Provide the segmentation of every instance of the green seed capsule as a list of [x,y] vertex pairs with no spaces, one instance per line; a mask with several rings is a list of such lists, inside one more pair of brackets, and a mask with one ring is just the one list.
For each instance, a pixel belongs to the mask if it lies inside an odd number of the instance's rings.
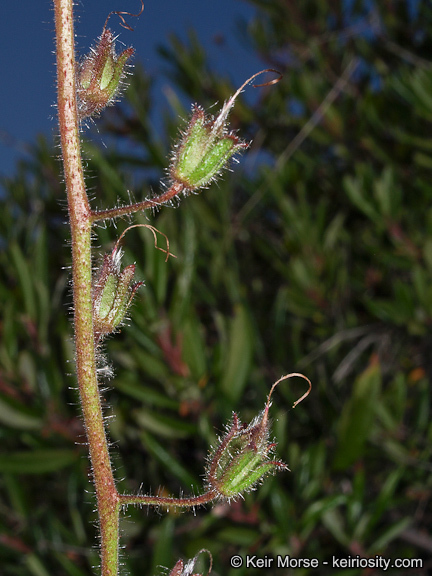
[[189,126],[177,149],[171,169],[171,176],[174,181],[182,183],[188,190],[195,190],[206,186],[217,177],[233,156],[246,148],[247,144],[241,141],[233,133],[226,133],[225,124],[217,120],[207,119],[203,110],[198,107],[194,107]]
[[220,441],[219,445],[210,458],[206,478],[209,488],[216,491],[219,496],[230,499],[253,489],[265,476],[278,470],[287,469],[286,465],[279,461],[269,460],[269,456],[275,445],[268,441],[269,432],[268,411],[268,406],[247,426],[242,426],[236,414],[234,414],[231,427]]
[[105,255],[104,262],[98,277],[94,283],[93,290],[93,323],[96,342],[98,342],[105,336],[115,331],[124,319],[133,297],[138,287],[142,285],[142,281],[134,284],[133,281],[135,270],[135,265],[130,265],[120,272],[121,252],[115,248],[110,255]]

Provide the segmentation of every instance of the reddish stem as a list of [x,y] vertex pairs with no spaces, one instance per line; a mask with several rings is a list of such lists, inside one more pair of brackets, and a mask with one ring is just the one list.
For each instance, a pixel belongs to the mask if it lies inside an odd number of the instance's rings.
[[71,233],[72,255],[72,270],[76,363],[76,368],[79,390],[91,461],[96,492],[101,534],[101,570],[103,576],[116,576],[118,569],[118,525],[119,503],[110,461],[97,382],[92,309],[91,228],[92,224],[91,213],[84,182],[80,148],[79,127],[77,114],[73,14],[72,0],[55,0],[56,47],[57,63],[58,112]]
[[193,507],[206,504],[214,500],[217,496],[217,492],[214,490],[210,490],[202,495],[183,498],[165,497],[160,496],[130,495],[119,495],[119,501],[122,506],[126,506],[134,504],[174,507]]
[[178,183],[174,183],[171,187],[159,196],[152,199],[148,199],[134,204],[116,208],[91,212],[91,218],[92,222],[95,222],[130,214],[147,209],[162,206],[185,190],[184,184]]

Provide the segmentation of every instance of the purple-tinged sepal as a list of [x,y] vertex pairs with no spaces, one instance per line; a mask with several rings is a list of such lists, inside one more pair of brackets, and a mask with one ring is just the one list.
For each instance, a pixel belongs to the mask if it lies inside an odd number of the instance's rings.
[[82,61],[79,67],[77,82],[78,115],[80,120],[97,115],[106,107],[112,105],[117,99],[123,87],[128,62],[134,53],[134,49],[130,47],[117,54],[115,50],[115,39],[111,30],[105,27],[96,45]]
[[98,343],[107,335],[115,331],[123,321],[134,296],[138,288],[145,283],[141,282],[134,283],[135,265],[133,264],[127,266],[121,271],[122,250],[116,246],[111,254],[106,254],[101,268],[93,284],[93,289],[92,293],[93,301],[93,325],[95,338],[95,342]]

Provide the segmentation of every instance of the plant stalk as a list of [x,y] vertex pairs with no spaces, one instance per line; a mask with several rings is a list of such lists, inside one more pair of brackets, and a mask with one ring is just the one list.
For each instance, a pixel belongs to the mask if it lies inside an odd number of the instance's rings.
[[78,118],[77,114],[73,12],[72,0],[54,0],[56,33],[58,112],[65,181],[67,193],[72,246],[72,267],[76,368],[80,396],[90,455],[96,492],[100,526],[101,548],[101,576],[117,576],[118,566],[118,539],[119,533],[118,522],[120,506],[110,461],[97,382],[92,312],[91,228],[92,224],[91,212],[85,187],[80,148]]

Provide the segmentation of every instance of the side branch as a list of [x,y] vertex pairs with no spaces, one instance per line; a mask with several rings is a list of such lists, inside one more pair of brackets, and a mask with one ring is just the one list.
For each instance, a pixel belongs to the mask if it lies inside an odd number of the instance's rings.
[[136,495],[119,495],[119,502],[121,506],[135,505],[158,506],[191,508],[209,503],[216,499],[218,495],[215,490],[210,490],[201,495],[183,498],[154,496]]
[[159,196],[152,199],[147,199],[141,202],[121,207],[98,211],[91,211],[91,219],[92,223],[103,220],[105,220],[131,214],[151,208],[162,206],[185,190],[184,184],[179,183],[174,183],[171,187]]

